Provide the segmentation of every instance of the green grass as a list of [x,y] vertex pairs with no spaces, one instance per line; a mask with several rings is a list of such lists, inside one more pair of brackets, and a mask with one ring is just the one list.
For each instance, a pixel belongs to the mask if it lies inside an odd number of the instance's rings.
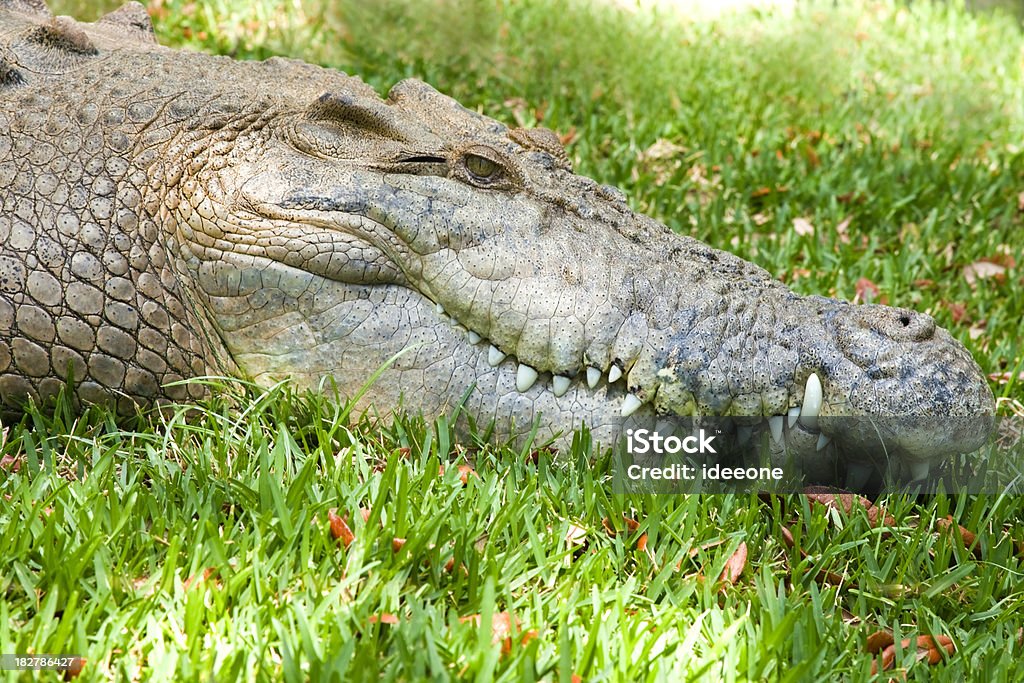
[[[19,472],[0,472],[0,652],[78,652],[89,658],[84,680],[389,679],[618,680],[869,680],[871,660],[864,650],[868,633],[886,627],[899,637],[947,633],[958,648],[951,660],[928,668],[907,651],[897,662],[911,680],[1017,680],[1024,612],[1024,498],[991,496],[946,498],[923,504],[892,498],[881,501],[897,521],[890,534],[871,527],[864,514],[835,515],[792,495],[769,503],[748,496],[623,496],[610,493],[608,459],[581,444],[556,456],[458,443],[445,422],[402,418],[375,425],[324,399],[248,389],[183,412],[118,424],[108,413],[31,415],[9,428],[1,452],[22,462]],[[1023,261],[1024,99],[1020,85],[1024,38],[1013,20],[928,3],[810,4],[794,14],[751,12],[703,23],[578,3],[352,1],[324,10],[308,4],[222,2],[151,4],[163,43],[257,59],[280,53],[358,73],[382,92],[402,77],[417,76],[499,120],[575,132],[569,151],[581,172],[625,189],[633,205],[677,229],[755,261],[803,292],[854,298],[860,278],[872,280],[888,302],[928,311],[969,347],[987,373],[1015,375],[1022,370],[1020,268],[970,284],[963,269],[983,259]],[[488,615],[508,610],[534,638],[493,644]],[[980,560],[933,526],[947,514],[979,536]],[[751,558],[737,583],[720,591],[716,579],[742,541]],[[1003,415],[1021,410],[1024,383],[993,383]],[[347,511],[355,541],[346,549],[330,535],[329,510]],[[462,484],[455,465],[468,459],[479,473]],[[807,557],[785,545],[780,525],[790,527]],[[838,586],[816,580],[823,569],[845,577]],[[88,17],[75,3],[55,3],[59,12]],[[807,235],[793,229],[798,217],[814,227]],[[397,616],[398,624],[371,623],[385,613]],[[640,522],[635,533],[624,530],[623,516]],[[605,517],[620,530],[613,538],[603,527]],[[460,619],[480,613],[484,627]]]

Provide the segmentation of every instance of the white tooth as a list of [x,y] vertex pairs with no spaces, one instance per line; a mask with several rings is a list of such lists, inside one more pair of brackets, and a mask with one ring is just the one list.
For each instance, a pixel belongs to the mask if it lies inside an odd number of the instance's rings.
[[608,377],[609,383],[613,383],[622,377],[622,373],[621,369],[617,366],[613,364],[609,370]]
[[831,437],[830,437],[823,433],[820,433],[817,441],[816,450],[819,451],[823,450],[831,441]]
[[795,424],[800,415],[801,412],[799,407],[794,406],[788,410],[788,418],[787,422],[789,428],[792,428]]
[[445,315],[445,310],[442,304],[438,303],[436,304],[435,305],[435,311],[440,315]]
[[488,352],[488,362],[491,367],[496,367],[506,358],[506,354],[502,352],[495,346],[491,345]]
[[852,491],[858,491],[863,489],[871,477],[873,470],[871,465],[860,463],[847,463],[847,467],[846,488]]
[[737,433],[737,444],[741,446],[747,445],[750,441],[752,434],[752,427],[745,425],[741,425],[737,427],[736,435]]
[[571,381],[569,377],[554,375],[552,381],[553,392],[556,397],[561,397],[568,391]]
[[587,378],[587,383],[590,389],[594,389],[600,381],[601,376],[601,372],[598,368],[594,367],[588,367],[586,372]]
[[516,384],[518,392],[525,392],[533,386],[538,377],[537,371],[531,367],[525,364],[520,364],[517,373]]
[[820,380],[816,373],[812,373],[807,380],[804,391],[803,403],[801,408],[799,420],[801,424],[810,429],[817,429],[818,419],[822,405],[823,394]]
[[468,338],[472,345],[478,344],[482,339],[481,335],[472,330],[468,331]]
[[930,468],[930,463],[926,462],[913,462],[908,463],[913,480],[918,481],[927,479]]
[[627,394],[621,406],[621,417],[627,417],[633,414],[642,406],[642,402],[639,398],[632,394]]
[[782,416],[773,416],[768,419],[771,435],[774,442],[778,443],[782,441],[784,424],[784,420]]

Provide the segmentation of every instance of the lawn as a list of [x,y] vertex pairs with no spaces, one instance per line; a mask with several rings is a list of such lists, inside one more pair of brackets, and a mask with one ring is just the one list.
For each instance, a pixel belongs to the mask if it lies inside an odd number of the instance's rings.
[[[367,679],[804,681],[809,680],[1024,680],[1024,497],[959,495],[920,502],[892,495],[877,502],[891,518],[879,525],[877,506],[841,511],[824,496],[615,496],[609,483],[609,458],[579,440],[567,451],[459,443],[445,418],[406,416],[378,421],[316,396],[233,385],[225,396],[166,415],[118,421],[108,412],[33,414],[0,430],[0,653],[78,653],[88,659],[79,680],[356,680]],[[692,22],[667,8],[634,10],[628,2],[346,0],[325,9],[302,3],[156,1],[148,6],[165,45],[255,58],[286,55],[359,74],[382,93],[400,78],[415,76],[508,124],[548,126],[563,135],[578,172],[623,188],[633,206],[674,228],[762,265],[800,293],[903,305],[927,312],[970,348],[992,381],[1001,416],[1024,417],[1021,270],[1024,218],[1024,34],[1011,17],[919,2],[805,3],[795,11],[748,11]],[[953,654],[931,664],[902,638],[949,637]],[[873,677],[871,653],[882,631],[895,639],[890,670]],[[58,2],[55,11],[89,19],[118,3]]]

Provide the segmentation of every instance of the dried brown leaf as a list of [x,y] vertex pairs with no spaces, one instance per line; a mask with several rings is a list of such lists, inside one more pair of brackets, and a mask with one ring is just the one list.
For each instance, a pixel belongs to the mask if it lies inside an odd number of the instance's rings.
[[1009,270],[1016,267],[1016,260],[1013,254],[1014,252],[1013,248],[1005,244],[1000,244],[996,249],[996,253],[980,260],[990,262],[994,264],[1000,265]]
[[[183,582],[183,588],[187,591],[194,586],[201,582],[205,582],[216,575],[219,570],[215,567],[206,567],[201,574],[196,574],[189,577]],[[219,586],[221,582],[217,581],[215,585]]]
[[789,186],[777,186],[771,187],[765,186],[761,186],[752,191],[750,197],[754,199],[762,198],[774,193],[781,194],[789,192]]
[[780,530],[783,537],[784,542],[788,547],[792,549],[796,546],[795,540],[789,528],[783,525],[780,525]]
[[68,681],[78,677],[82,672],[84,667],[87,662],[87,659],[82,657],[73,657],[68,667],[63,674],[63,680]]
[[871,672],[872,675],[877,674],[879,670],[887,670],[892,668],[896,656],[895,645],[890,645],[884,649],[881,659],[881,666],[879,666],[879,659],[875,658],[872,663]]
[[987,260],[980,260],[964,267],[962,271],[964,277],[970,287],[975,288],[980,280],[992,279],[1001,284],[1006,280],[1005,274],[1006,266]]
[[379,623],[390,625],[394,625],[399,623],[399,619],[397,615],[387,613],[383,613],[379,615],[371,615],[368,620],[370,624]]
[[861,277],[856,281],[855,288],[855,295],[853,301],[856,304],[865,303],[869,304],[881,301],[879,286],[867,278]]
[[852,221],[852,216],[847,216],[836,225],[835,229],[836,233],[839,237],[839,241],[844,244],[849,244],[851,240],[849,236],[849,227]]
[[[926,660],[931,666],[943,660],[943,649],[947,656],[952,656],[955,650],[955,646],[951,638],[942,634],[934,639],[930,636],[920,636],[915,639],[911,638],[903,639],[900,644],[900,649],[905,650],[914,644],[917,650],[916,657],[918,661]],[[881,670],[887,670],[892,667],[895,660],[896,652],[896,644],[892,644],[883,649]],[[872,674],[876,674],[879,670],[877,657],[872,664]]]
[[[501,643],[502,654],[507,655],[511,652],[512,644],[511,638],[514,621],[516,631],[521,631],[521,624],[520,620],[507,611],[493,613],[491,625],[492,643]],[[475,614],[462,617],[458,620],[462,623],[472,623],[479,628],[482,618],[481,614]],[[536,632],[532,631],[523,634],[523,644],[536,636]],[[528,637],[527,633],[534,634]]]
[[802,146],[802,152],[808,164],[813,168],[817,168],[820,164],[820,158],[816,151],[810,144]]
[[945,305],[949,310],[954,323],[969,322],[968,310],[965,304],[958,302],[946,302]]
[[872,654],[877,654],[894,643],[894,637],[891,631],[885,630],[880,630],[868,635],[866,646],[866,651]]
[[813,503],[824,505],[831,508],[841,509],[845,513],[849,515],[853,511],[855,503],[865,508],[869,522],[875,527],[882,526],[895,526],[895,519],[887,514],[883,509],[875,505],[868,499],[855,494],[834,492],[827,490],[816,490],[821,487],[807,487],[804,495]]
[[[631,518],[623,516],[623,519],[627,532],[632,533],[636,532],[639,527],[639,522]],[[606,517],[602,519],[602,527],[609,536],[613,538],[617,535],[617,532],[611,523],[609,518]],[[637,550],[645,551],[647,544],[647,534],[645,533],[640,535],[636,543]]]
[[[454,572],[456,568],[454,558],[450,558],[444,565],[444,571],[450,574]],[[460,562],[458,568],[463,576],[468,576],[468,570],[465,564]]]
[[340,540],[344,548],[348,548],[355,539],[355,535],[349,527],[346,518],[338,515],[333,507],[328,513],[331,534],[335,539]]
[[736,550],[727,561],[719,578],[719,582],[729,585],[734,585],[738,580],[745,569],[748,555],[748,549],[745,542],[741,542]]
[[796,235],[805,236],[813,235],[815,231],[814,225],[806,218],[798,217],[793,219],[793,228]]
[[947,515],[946,519],[936,519],[936,530],[949,533],[960,538],[964,547],[970,549],[975,558],[981,559],[981,549],[980,545],[976,543],[976,535],[972,532],[954,521],[951,515]]
[[473,468],[468,465],[463,464],[458,466],[458,470],[460,474],[459,478],[462,484],[467,484],[470,474],[479,478],[479,477]]

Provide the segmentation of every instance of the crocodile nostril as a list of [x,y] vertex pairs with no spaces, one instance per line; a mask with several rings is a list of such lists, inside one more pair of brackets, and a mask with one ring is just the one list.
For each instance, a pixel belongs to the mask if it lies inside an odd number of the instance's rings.
[[899,310],[896,316],[899,326],[894,329],[899,332],[893,338],[903,341],[927,341],[933,337],[936,329],[934,319],[929,315],[903,310]]

